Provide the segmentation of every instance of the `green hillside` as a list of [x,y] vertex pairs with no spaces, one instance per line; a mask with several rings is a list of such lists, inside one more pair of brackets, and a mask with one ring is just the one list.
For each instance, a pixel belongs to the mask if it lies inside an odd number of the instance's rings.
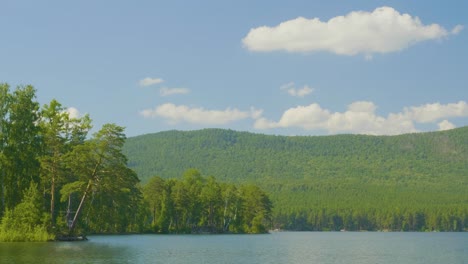
[[268,191],[274,204],[275,224],[285,228],[315,230],[346,228],[351,229],[464,230],[468,225],[468,126],[448,131],[388,136],[347,135],[325,136],[275,136],[216,129],[183,132],[179,131],[169,131],[129,138],[123,150],[129,159],[129,166],[135,170],[143,182],[156,175],[166,178],[179,178],[188,168],[197,168],[205,175],[214,176],[221,181],[240,183],[255,183]]

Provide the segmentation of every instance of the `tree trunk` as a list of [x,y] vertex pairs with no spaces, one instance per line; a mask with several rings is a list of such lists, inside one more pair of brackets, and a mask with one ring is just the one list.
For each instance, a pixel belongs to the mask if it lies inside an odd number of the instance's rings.
[[83,207],[84,202],[88,194],[92,184],[92,180],[89,180],[88,184],[84,193],[81,200],[77,210],[75,214],[72,222],[70,226],[69,224],[69,233],[71,234],[76,225],[76,223],[81,212]]
[[4,215],[3,214],[6,208],[5,207],[5,195],[4,178],[4,174],[3,169],[0,173],[1,178],[0,181],[1,187],[0,185],[1,199],[1,204],[0,213],[0,217]]
[[54,218],[55,210],[55,178],[53,175],[51,185],[51,203],[50,208],[51,222],[52,226],[55,226],[55,216]]

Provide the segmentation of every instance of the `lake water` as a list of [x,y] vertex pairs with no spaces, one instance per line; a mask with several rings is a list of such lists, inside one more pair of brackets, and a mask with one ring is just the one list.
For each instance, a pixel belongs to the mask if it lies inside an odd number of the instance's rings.
[[367,232],[276,232],[271,234],[261,235],[142,235],[108,236],[91,236],[87,242],[25,243],[0,243],[0,263],[164,263],[245,263],[345,263],[374,264],[383,263],[400,264],[463,263],[468,264],[468,233],[389,233]]

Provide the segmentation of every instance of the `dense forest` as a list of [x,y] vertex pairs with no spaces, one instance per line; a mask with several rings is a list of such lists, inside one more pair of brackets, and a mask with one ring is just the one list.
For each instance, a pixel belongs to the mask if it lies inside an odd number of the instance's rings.
[[115,124],[106,124],[93,135],[87,135],[92,126],[90,116],[72,117],[56,99],[41,107],[36,99],[36,90],[31,86],[20,86],[12,91],[7,84],[0,84],[0,241],[40,241],[75,238],[82,233],[117,233],[140,232],[179,233],[208,232],[251,233],[266,232],[271,222],[271,203],[265,192],[253,185],[220,184],[212,177],[203,178],[197,170],[187,170],[183,175],[182,180],[153,178],[143,187],[136,173],[127,166],[127,158],[123,152],[125,140],[124,128]]
[[201,176],[200,172],[194,169],[189,169],[184,174],[182,180],[172,179],[165,180],[156,176],[151,178],[143,189],[146,204],[145,208],[149,208],[151,213],[149,219],[151,223],[151,231],[158,233],[263,233],[267,232],[271,222],[271,202],[265,192],[255,185],[242,185],[238,187],[233,184],[220,183],[212,176],[205,178]]
[[423,231],[466,231],[468,227],[468,126],[452,130],[391,136],[344,135],[326,136],[273,136],[217,129],[208,129],[196,131],[169,131],[128,138],[123,151],[129,158],[129,166],[136,171],[143,183],[155,175],[165,178],[179,177],[187,168],[196,168],[208,175],[214,175],[222,181],[233,183],[253,183],[267,191],[273,203],[273,227],[292,230],[400,230]]

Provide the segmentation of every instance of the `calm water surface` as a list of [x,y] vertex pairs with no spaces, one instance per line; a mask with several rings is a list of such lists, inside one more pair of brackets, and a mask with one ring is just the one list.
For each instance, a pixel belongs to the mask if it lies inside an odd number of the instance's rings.
[[30,243],[0,243],[0,263],[188,263],[295,263],[357,263],[361,264],[394,263],[428,264],[435,263],[459,263],[468,264],[468,233],[397,233],[311,232],[280,232],[264,235],[138,235],[116,236],[92,236],[88,242]]

